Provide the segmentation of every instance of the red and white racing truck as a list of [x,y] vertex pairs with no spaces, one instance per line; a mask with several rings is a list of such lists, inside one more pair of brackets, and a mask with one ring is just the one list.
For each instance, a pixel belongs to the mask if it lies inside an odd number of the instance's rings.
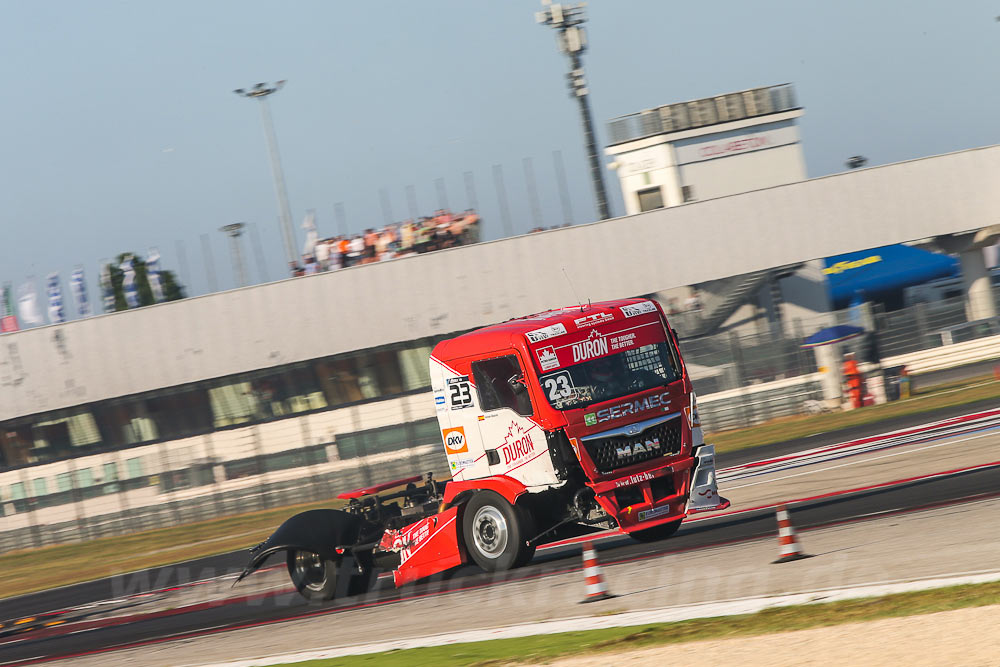
[[421,475],[341,494],[349,502],[345,510],[313,510],[291,517],[267,540],[251,549],[251,559],[239,579],[258,569],[270,555],[284,551],[289,572],[297,589],[308,599],[319,600],[362,592],[373,580],[375,571],[391,569],[397,587],[471,561],[488,571],[504,570],[528,563],[538,545],[551,540],[566,523],[619,529],[642,541],[671,536],[689,513],[726,508],[730,503],[718,495],[713,446],[704,444],[693,387],[678,350],[676,337],[658,304],[649,300],[629,299],[558,309],[489,326],[437,344],[430,359],[433,395],[452,480],[443,483]]

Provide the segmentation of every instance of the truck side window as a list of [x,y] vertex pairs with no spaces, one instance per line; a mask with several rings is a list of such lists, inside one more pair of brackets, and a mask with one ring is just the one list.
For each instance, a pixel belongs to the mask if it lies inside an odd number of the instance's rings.
[[508,407],[523,416],[531,415],[533,411],[526,386],[521,384],[519,390],[515,386],[524,375],[518,361],[514,355],[473,362],[471,366],[482,410],[487,411]]

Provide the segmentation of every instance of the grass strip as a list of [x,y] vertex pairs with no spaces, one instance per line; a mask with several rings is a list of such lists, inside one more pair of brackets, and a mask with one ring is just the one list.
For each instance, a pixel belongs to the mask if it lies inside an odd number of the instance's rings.
[[612,654],[654,646],[704,640],[716,640],[751,636],[947,611],[963,608],[1000,604],[1000,581],[984,584],[958,586],[854,600],[774,608],[751,614],[576,632],[413,649],[296,663],[296,667],[351,667],[373,665],[381,667],[399,667],[469,665],[481,667],[542,662],[575,655]]
[[[88,542],[39,548],[0,555],[0,571],[5,575],[0,581],[0,598],[7,597],[223,553],[248,547],[263,540],[283,521],[293,514],[307,509],[339,507],[341,503],[333,499],[314,503],[286,506],[195,523],[137,533],[127,536],[102,538]],[[748,428],[711,434],[708,439],[721,451],[747,448],[881,420],[1000,397],[1000,382],[984,377],[926,390],[911,399],[842,413],[786,418]]]
[[111,576],[134,571],[247,548],[265,539],[278,525],[292,514],[310,509],[343,506],[343,501],[331,500],[276,508],[172,527],[145,531],[125,536],[109,537],[84,542],[58,545],[9,553],[0,557],[0,570],[5,574],[0,581],[0,597],[8,597]]
[[990,375],[959,383],[937,386],[919,393],[908,399],[848,411],[818,415],[804,415],[780,418],[749,428],[715,432],[709,431],[706,439],[716,446],[716,452],[731,451],[769,444],[881,421],[995,398],[1000,400],[1000,383]]

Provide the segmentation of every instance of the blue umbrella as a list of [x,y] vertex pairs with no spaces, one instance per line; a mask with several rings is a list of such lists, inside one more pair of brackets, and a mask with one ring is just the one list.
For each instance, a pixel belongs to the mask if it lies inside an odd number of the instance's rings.
[[860,327],[849,325],[836,325],[836,326],[825,328],[806,338],[802,346],[804,348],[809,348],[838,343],[857,337],[865,333],[864,329]]

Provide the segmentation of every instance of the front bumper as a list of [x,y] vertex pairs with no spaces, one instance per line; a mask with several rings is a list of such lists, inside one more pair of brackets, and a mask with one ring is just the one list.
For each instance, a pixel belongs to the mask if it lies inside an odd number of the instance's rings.
[[683,458],[651,469],[634,472],[615,479],[589,484],[595,491],[597,501],[608,515],[614,518],[625,533],[641,530],[676,521],[695,513],[720,510],[730,507],[729,501],[719,496],[716,481],[713,445],[706,445],[698,448],[696,456]]

